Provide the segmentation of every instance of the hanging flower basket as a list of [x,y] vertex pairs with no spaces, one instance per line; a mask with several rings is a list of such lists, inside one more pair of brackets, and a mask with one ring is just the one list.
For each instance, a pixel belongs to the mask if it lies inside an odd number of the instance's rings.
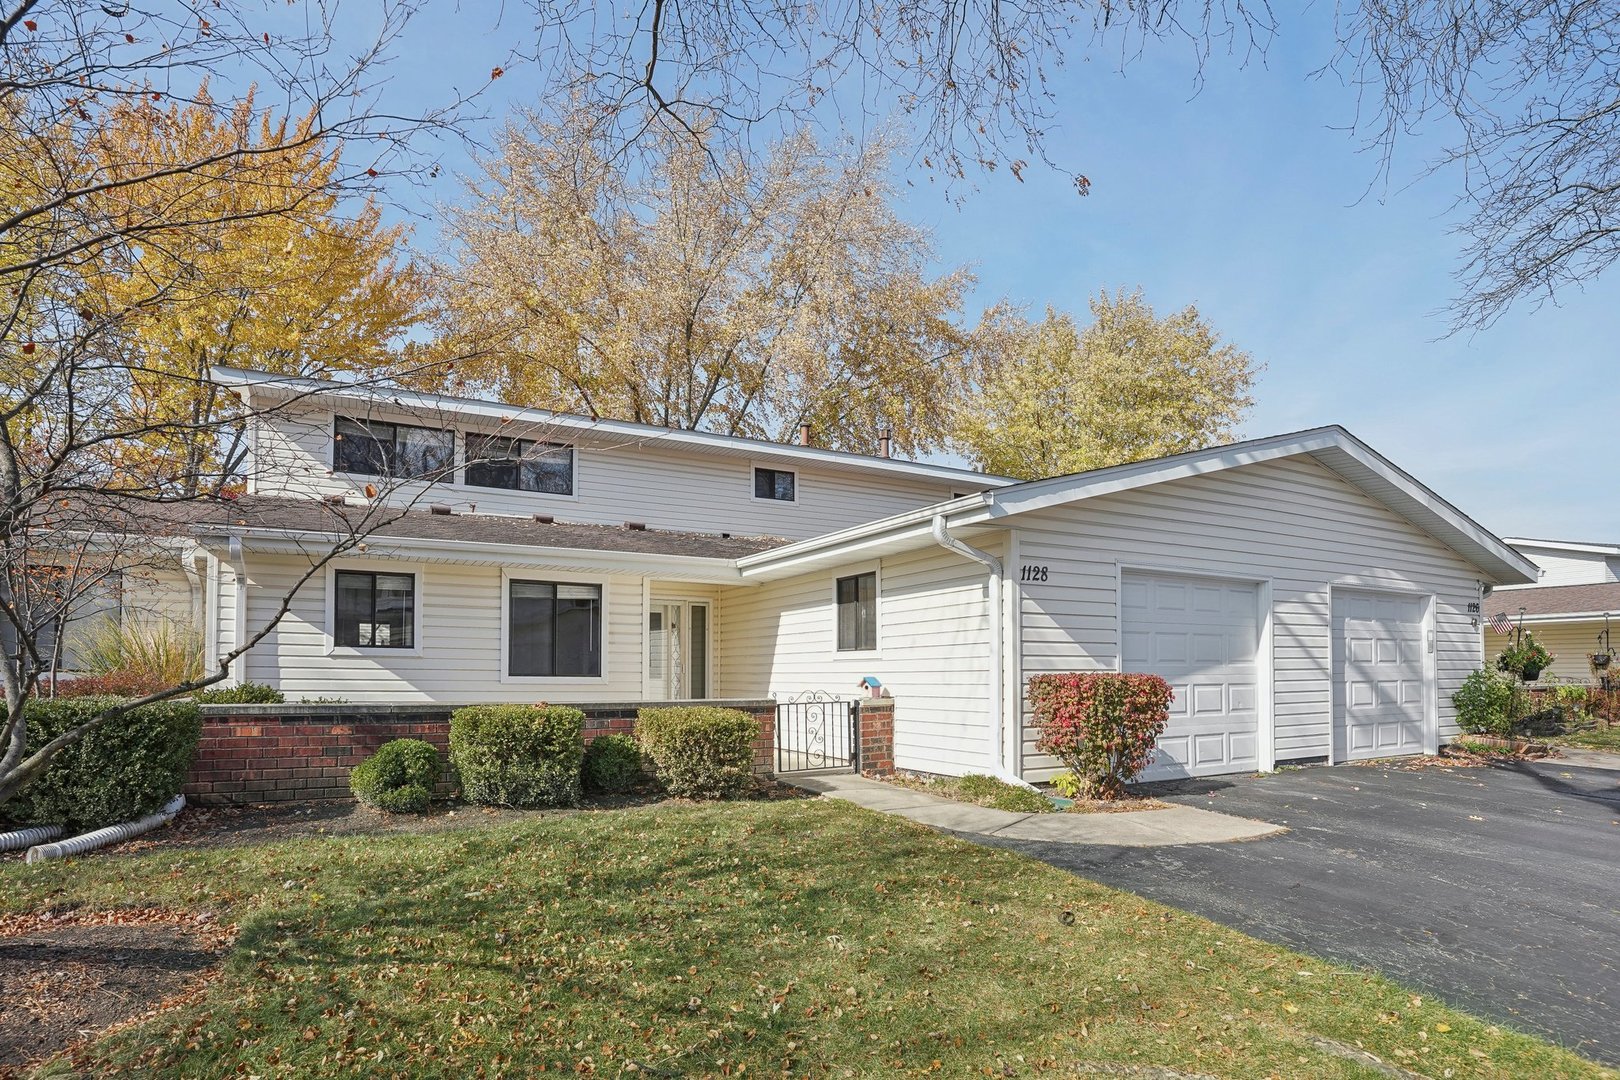
[[1534,682],[1555,659],[1527,630],[1515,643],[1504,649],[1497,659],[1497,669],[1517,676],[1526,682]]
[[1597,670],[1604,670],[1608,668],[1613,658],[1613,654],[1609,652],[1602,652],[1592,654],[1588,657],[1593,668]]

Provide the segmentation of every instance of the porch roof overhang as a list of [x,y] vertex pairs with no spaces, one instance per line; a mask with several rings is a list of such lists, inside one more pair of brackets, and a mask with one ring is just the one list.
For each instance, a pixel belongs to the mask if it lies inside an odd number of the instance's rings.
[[[734,585],[745,584],[734,559],[560,547],[538,547],[495,543],[372,535],[353,545],[336,557],[402,561],[420,563],[638,575],[662,580]],[[335,536],[310,530],[226,529],[199,531],[198,541],[204,549],[220,558],[227,558],[230,539],[236,536],[246,554],[323,558],[331,552]]]
[[984,491],[824,536],[744,556],[737,560],[744,580],[770,580],[836,565],[854,557],[867,558],[932,545],[932,520],[942,516],[948,528],[969,538],[977,531],[1012,524],[1015,516],[1163,483],[1291,457],[1307,456],[1430,536],[1442,542],[1479,569],[1488,585],[1532,584],[1540,577],[1537,565],[1343,428],[1335,425]]

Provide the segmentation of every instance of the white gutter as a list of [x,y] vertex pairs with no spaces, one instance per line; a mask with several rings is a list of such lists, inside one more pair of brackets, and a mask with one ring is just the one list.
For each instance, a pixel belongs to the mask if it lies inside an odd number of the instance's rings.
[[[235,595],[233,609],[234,628],[232,650],[241,649],[247,637],[247,576],[241,536],[233,535],[229,537],[228,560],[232,569],[235,585]],[[242,667],[245,656],[238,656],[232,664],[234,681],[238,685],[242,683]]]
[[1003,707],[1003,637],[1002,585],[1005,567],[998,557],[969,545],[949,534],[944,515],[936,514],[932,519],[932,537],[938,545],[960,556],[985,566],[988,572],[989,658],[989,704],[991,724],[990,759],[991,774],[1007,783],[1033,790],[1033,786],[1007,769],[1003,761],[1004,728]]

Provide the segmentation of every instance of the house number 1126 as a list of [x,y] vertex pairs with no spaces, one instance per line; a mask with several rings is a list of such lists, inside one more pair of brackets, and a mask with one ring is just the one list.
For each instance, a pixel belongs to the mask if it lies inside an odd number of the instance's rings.
[[1020,582],[1047,582],[1049,575],[1049,568],[1045,565],[1038,565],[1026,564],[1021,567]]

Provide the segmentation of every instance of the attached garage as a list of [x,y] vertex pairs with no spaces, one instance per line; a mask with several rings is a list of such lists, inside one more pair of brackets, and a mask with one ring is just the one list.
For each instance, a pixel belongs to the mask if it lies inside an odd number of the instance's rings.
[[[1023,690],[1033,675],[1105,671],[1158,673],[1175,688],[1174,711],[1145,780],[1264,771],[1286,762],[1332,762],[1427,752],[1456,731],[1450,696],[1481,663],[1480,620],[1485,589],[1535,580],[1534,564],[1343,429],[1331,427],[985,491],[739,560],[753,621],[747,639],[728,643],[783,673],[780,628],[801,623],[831,634],[830,583],[856,566],[879,569],[877,647],[845,663],[805,653],[791,680],[774,677],[769,689],[780,694],[875,676],[895,698],[895,765],[927,772],[988,772],[1038,783],[1062,767],[1040,751]],[[903,573],[927,552],[939,564],[926,580]]]
[[1168,680],[1175,694],[1168,728],[1159,741],[1159,752],[1144,778],[1153,780],[1249,771],[1258,769],[1261,617],[1258,584],[1162,573],[1124,571],[1121,588],[1123,670],[1157,674]]

